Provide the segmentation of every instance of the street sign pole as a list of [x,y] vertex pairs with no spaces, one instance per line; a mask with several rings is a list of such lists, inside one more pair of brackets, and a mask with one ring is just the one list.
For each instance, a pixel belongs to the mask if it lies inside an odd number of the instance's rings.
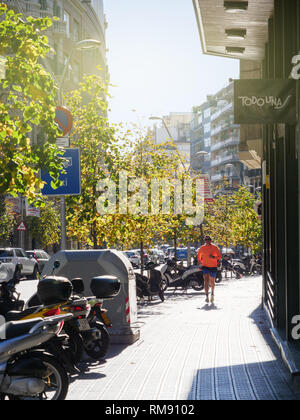
[[66,250],[67,246],[66,224],[66,209],[65,196],[61,196],[60,201],[60,210],[61,230],[61,250]]
[[72,148],[68,149],[65,149],[63,156],[66,160],[63,164],[65,172],[64,174],[60,174],[60,180],[62,181],[62,185],[56,189],[52,189],[51,182],[52,178],[48,172],[42,170],[42,179],[45,185],[41,193],[45,196],[60,197],[60,210],[61,232],[61,249],[65,250],[67,246],[66,227],[66,209],[65,196],[80,195],[81,193],[81,179],[80,156],[80,150],[77,148]]

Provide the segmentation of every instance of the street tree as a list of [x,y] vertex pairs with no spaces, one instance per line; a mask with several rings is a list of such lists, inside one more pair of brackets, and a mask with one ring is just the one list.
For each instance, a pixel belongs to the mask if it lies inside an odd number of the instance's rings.
[[[41,204],[42,198],[40,194],[43,184],[40,178],[40,169],[47,169],[53,178],[53,185],[59,186],[59,172],[62,168],[61,161],[58,157],[59,153],[55,143],[58,132],[55,122],[55,87],[53,79],[40,63],[50,51],[47,38],[44,33],[52,24],[51,19],[45,18],[35,19],[29,16],[25,22],[21,15],[7,9],[6,4],[0,3],[0,55],[6,58],[6,77],[0,81],[0,194],[10,194],[16,197],[19,193],[27,198],[31,202]],[[31,133],[43,133],[39,137],[39,141],[35,143],[30,140]]]
[[55,199],[53,200],[46,200],[43,206],[40,211],[40,217],[27,217],[25,220],[26,225],[29,229],[31,233],[33,239],[39,240],[43,249],[52,245],[59,244],[60,238],[60,214],[59,207]]
[[237,192],[232,195],[232,206],[233,214],[231,227],[232,231],[233,245],[240,244],[256,253],[262,250],[262,223],[255,210],[255,204],[260,198],[255,197],[248,189],[246,186],[241,186]]

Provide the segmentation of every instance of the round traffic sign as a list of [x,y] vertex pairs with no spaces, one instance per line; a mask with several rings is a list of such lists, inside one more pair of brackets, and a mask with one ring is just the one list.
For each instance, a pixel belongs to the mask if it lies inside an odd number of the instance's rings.
[[56,114],[55,121],[59,127],[62,132],[62,137],[66,136],[72,130],[73,124],[73,118],[71,113],[66,107],[62,106],[58,106],[56,109]]

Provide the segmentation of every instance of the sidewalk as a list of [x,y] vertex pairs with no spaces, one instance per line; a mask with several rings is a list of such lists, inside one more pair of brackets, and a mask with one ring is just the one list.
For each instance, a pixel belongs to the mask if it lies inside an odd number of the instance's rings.
[[68,399],[95,400],[264,400],[283,400],[300,399],[300,395],[293,391],[291,378],[271,337],[267,319],[261,308],[261,277],[239,280],[229,280],[217,286],[215,306],[204,304],[204,295],[191,291],[186,296],[178,291],[175,296],[168,292],[165,303],[158,301],[143,305],[139,312],[139,319],[143,325],[141,329],[141,340],[131,346],[113,346],[106,363],[92,366],[87,372],[71,384]]

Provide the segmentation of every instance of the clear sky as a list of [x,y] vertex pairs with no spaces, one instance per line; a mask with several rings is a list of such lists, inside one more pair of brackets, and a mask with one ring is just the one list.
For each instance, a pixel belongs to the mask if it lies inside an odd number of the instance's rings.
[[108,27],[106,34],[108,52],[107,56],[111,82],[116,87],[110,90],[113,96],[110,118],[112,122],[137,122],[144,126],[153,124],[147,119],[152,115],[159,116],[166,115],[172,112],[190,112],[193,106],[199,105],[205,101],[206,95],[213,94],[228,84],[229,78],[239,78],[239,60],[220,58],[203,55],[192,0],[104,0],[104,6]]

